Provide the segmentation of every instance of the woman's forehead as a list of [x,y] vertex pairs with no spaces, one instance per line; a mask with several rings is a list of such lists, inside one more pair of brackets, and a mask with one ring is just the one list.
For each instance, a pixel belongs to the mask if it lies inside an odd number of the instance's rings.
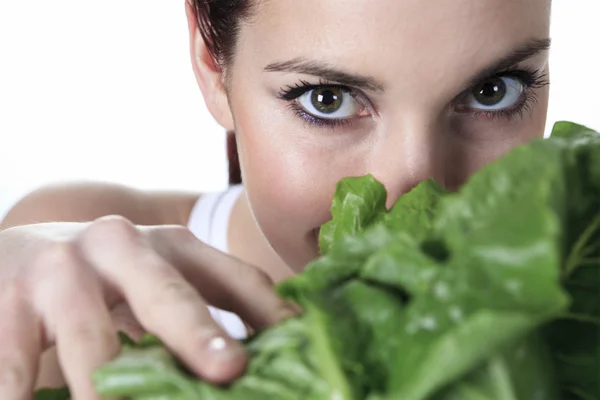
[[[461,28],[455,24],[461,23],[474,27],[486,28],[490,25],[539,20],[549,15],[552,0],[381,0],[274,0],[268,1],[262,0],[257,3],[255,18],[250,20],[266,22],[272,25],[295,25],[299,23],[314,28],[325,25],[330,26],[337,26],[341,29],[352,28],[356,29],[362,27],[398,31],[398,29],[424,32],[439,28],[446,29],[450,26]],[[436,25],[422,26],[423,23]],[[346,27],[346,22],[352,26]]]
[[374,60],[381,68],[396,67],[399,61],[417,70],[434,64],[447,63],[459,58],[465,62],[473,62],[468,58],[488,53],[491,60],[532,39],[545,39],[549,33],[550,0],[301,0],[275,0],[260,2],[255,16],[249,25],[245,26],[241,38],[248,46],[248,51],[259,52],[260,57],[267,62],[288,58],[305,57],[324,59],[336,64],[353,65],[356,69],[373,68]]

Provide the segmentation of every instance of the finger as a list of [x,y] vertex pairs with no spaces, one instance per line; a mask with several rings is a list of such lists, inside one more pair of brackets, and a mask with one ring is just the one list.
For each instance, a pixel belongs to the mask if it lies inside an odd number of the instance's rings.
[[147,331],[157,335],[182,360],[195,372],[206,380],[216,383],[226,383],[239,376],[245,369],[247,358],[244,348],[236,341],[230,338],[213,319],[203,298],[183,277],[180,273],[134,235],[126,235],[121,231],[113,232],[115,240],[109,253],[90,247],[86,249],[90,260],[101,274],[121,291],[131,308],[137,319]]
[[249,323],[255,328],[261,329],[297,314],[298,310],[291,304],[280,297],[275,290],[273,281],[264,273],[255,267],[243,262],[199,241],[188,231],[180,231],[178,235],[166,235],[155,229],[155,236],[152,240],[153,244],[158,248],[173,265],[177,265],[184,276],[192,285],[198,288],[211,305],[233,312]]
[[0,391],[3,399],[18,400],[30,399],[37,375],[40,354],[42,349],[41,342],[41,329],[34,311],[24,299],[25,287],[17,282],[10,280],[0,286],[0,340]]
[[93,372],[116,356],[120,347],[117,334],[100,288],[99,282],[82,260],[75,256],[71,249],[66,247],[54,249],[52,254],[44,257],[46,269],[53,272],[53,279],[40,280],[36,288],[36,304],[44,317],[44,322],[55,338],[58,356],[65,378],[74,398],[89,399],[100,399],[94,388],[92,377]]

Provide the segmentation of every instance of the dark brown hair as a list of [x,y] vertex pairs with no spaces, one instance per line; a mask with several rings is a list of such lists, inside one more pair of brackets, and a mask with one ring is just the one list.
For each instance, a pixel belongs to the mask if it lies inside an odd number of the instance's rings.
[[[232,63],[234,55],[241,22],[251,16],[253,9],[253,4],[257,1],[245,0],[192,0],[200,33],[216,65],[226,74],[227,67]],[[234,132],[227,132],[227,153],[229,164],[229,184],[238,184],[242,182],[236,139]]]

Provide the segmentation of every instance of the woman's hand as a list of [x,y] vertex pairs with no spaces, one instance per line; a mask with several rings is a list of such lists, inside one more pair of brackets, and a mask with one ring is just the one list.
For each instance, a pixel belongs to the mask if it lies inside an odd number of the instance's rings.
[[245,369],[246,355],[242,346],[229,336],[212,320],[207,304],[234,312],[254,327],[260,329],[294,314],[293,308],[277,295],[269,278],[258,270],[199,241],[186,228],[175,226],[137,227],[121,217],[105,217],[90,223],[53,223],[15,227],[0,232],[0,393],[8,400],[29,398],[34,388],[39,371],[40,355],[55,344],[62,371],[74,398],[89,399],[96,398],[91,379],[92,372],[117,354],[120,347],[116,333],[117,328],[111,311],[126,305],[143,330],[157,336],[199,376],[215,383],[223,383],[238,377]]

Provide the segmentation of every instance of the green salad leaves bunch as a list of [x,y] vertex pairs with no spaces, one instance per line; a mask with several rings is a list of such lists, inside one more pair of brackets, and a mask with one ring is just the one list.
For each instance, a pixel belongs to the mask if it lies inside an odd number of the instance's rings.
[[[227,387],[212,386],[191,376],[157,339],[125,344],[119,357],[99,370],[93,377],[99,394],[143,400],[398,400],[600,400],[600,149],[600,134],[579,125],[562,121],[556,125],[551,138],[522,146],[477,172],[459,192],[449,193],[433,180],[423,182],[386,210],[386,189],[371,176],[344,179],[339,183],[332,208],[333,219],[322,227],[320,237],[321,256],[296,277],[277,286],[280,294],[300,304],[304,312],[245,341],[251,360],[245,375]],[[38,392],[38,400],[64,399],[55,392]]]

